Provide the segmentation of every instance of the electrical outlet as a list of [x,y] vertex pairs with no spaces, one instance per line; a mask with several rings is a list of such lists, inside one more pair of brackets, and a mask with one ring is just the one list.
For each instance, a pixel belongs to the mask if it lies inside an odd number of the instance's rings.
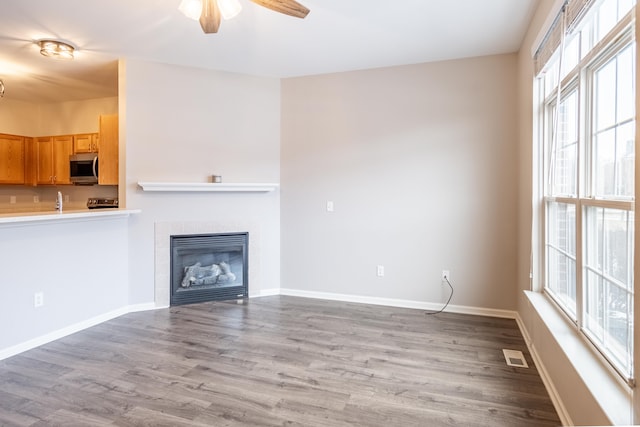
[[377,276],[379,277],[383,277],[384,275],[384,266],[382,265],[378,265],[377,268]]
[[39,197],[38,195],[34,195],[33,198],[33,202],[35,203],[39,203],[40,199],[39,201]]
[[12,195],[11,197],[10,195],[10,204],[15,204],[16,202],[16,196]]
[[36,292],[34,295],[34,307],[36,308],[40,307],[44,305],[44,297],[43,292]]
[[441,279],[442,281],[449,280],[450,280],[450,274],[449,270],[442,270]]
[[64,203],[68,203],[69,201],[69,195],[67,194],[65,194],[63,198],[64,198]]

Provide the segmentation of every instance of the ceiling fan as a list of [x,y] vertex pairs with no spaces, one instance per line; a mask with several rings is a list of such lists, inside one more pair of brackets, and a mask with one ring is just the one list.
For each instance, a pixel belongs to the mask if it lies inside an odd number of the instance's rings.
[[[196,6],[196,10],[192,11],[190,15],[184,11],[185,15],[199,20],[201,26],[205,34],[217,33],[220,26],[221,17],[228,19],[240,12],[241,7],[237,1],[221,0],[201,0],[201,9],[199,14]],[[294,0],[250,0],[259,5],[280,13],[299,18],[305,18],[310,10],[301,4]]]

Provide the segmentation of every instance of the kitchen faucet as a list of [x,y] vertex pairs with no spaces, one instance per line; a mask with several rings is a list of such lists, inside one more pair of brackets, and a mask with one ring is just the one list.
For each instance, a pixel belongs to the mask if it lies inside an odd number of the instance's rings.
[[57,193],[56,205],[56,209],[58,212],[62,212],[63,208],[63,201],[62,194],[59,190]]

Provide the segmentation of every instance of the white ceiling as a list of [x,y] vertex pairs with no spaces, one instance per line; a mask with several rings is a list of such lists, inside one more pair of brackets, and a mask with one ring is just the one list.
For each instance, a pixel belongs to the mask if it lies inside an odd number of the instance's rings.
[[[117,58],[131,58],[263,76],[289,77],[390,66],[513,52],[518,50],[538,0],[298,0],[312,11],[302,20],[273,12],[247,0],[240,0],[243,10],[235,19],[223,21],[217,34],[204,35],[198,22],[186,18],[177,10],[180,0],[4,0],[0,6],[0,76],[6,87],[5,98],[30,102],[55,102],[117,95]],[[67,41],[77,47],[76,59],[72,61],[54,60],[41,56],[34,41],[51,38]]]

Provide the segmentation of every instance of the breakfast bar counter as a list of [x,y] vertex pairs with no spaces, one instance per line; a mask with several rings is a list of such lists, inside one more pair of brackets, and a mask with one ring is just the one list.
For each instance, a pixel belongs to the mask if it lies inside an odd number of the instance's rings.
[[59,212],[54,210],[50,211],[27,212],[21,213],[10,213],[0,214],[0,227],[4,227],[14,225],[36,223],[56,223],[74,221],[86,221],[106,219],[112,219],[120,217],[126,217],[135,214],[140,213],[140,210],[130,209],[78,209]]
[[13,212],[0,214],[0,287],[4,294],[0,301],[0,325],[15,325],[20,324],[20,328],[6,326],[0,336],[0,360],[47,342],[67,335],[123,313],[129,302],[129,224],[140,210],[110,208],[106,209],[83,209],[57,211]]

